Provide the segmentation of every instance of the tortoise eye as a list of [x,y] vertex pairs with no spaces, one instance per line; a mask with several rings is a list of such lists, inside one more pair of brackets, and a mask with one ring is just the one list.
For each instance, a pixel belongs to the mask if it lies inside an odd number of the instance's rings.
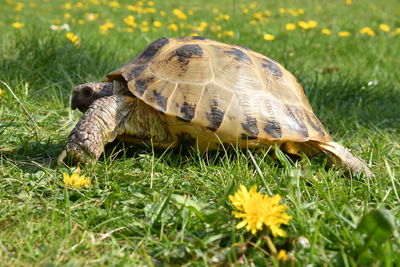
[[83,89],[82,87],[82,92],[83,96],[88,97],[90,97],[93,93],[93,89],[90,87],[84,87]]

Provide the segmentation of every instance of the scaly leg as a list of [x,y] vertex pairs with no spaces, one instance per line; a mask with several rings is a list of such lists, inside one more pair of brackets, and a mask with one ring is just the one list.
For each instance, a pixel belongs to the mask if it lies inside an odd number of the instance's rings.
[[93,102],[93,103],[83,115],[82,119],[77,124],[69,136],[63,151],[58,158],[57,163],[60,164],[66,159],[71,163],[81,162],[82,163],[98,159],[104,150],[105,144],[111,142],[119,135],[123,134],[125,131],[125,121],[134,108],[134,98],[129,96],[117,95],[111,95],[113,96],[103,97]]

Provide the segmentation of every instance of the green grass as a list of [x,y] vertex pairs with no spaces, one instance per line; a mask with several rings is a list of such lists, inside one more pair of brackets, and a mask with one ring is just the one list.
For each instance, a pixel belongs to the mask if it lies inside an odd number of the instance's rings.
[[[65,1],[22,1],[24,9],[15,11],[16,2],[8,1],[0,11],[0,78],[10,86],[40,127],[32,123],[5,87],[0,85],[4,92],[0,97],[0,265],[119,265],[130,264],[153,265],[176,265],[279,264],[276,259],[267,255],[271,251],[261,233],[254,236],[234,226],[239,222],[231,214],[232,208],[227,197],[243,184],[249,187],[256,183],[263,193],[281,194],[292,218],[288,226],[283,227],[288,234],[287,238],[272,238],[276,248],[288,250],[299,266],[307,264],[348,266],[376,264],[390,266],[400,261],[399,217],[400,115],[400,36],[378,30],[381,23],[391,26],[391,32],[400,27],[399,16],[400,4],[397,0],[377,1],[359,0],[348,6],[342,1],[260,1],[254,10],[247,1],[160,1],[155,3],[156,12],[163,10],[168,15],[150,14],[137,14],[124,8],[131,1],[119,1],[122,7],[111,9],[105,4],[95,5],[85,1],[86,9],[74,7],[69,11],[61,8]],[[209,22],[209,27],[199,34],[221,41],[243,45],[276,59],[295,75],[303,85],[315,112],[334,138],[371,164],[376,177],[371,179],[361,176],[343,177],[343,171],[325,168],[325,157],[305,159],[293,163],[280,156],[278,161],[265,154],[255,154],[255,160],[265,178],[260,177],[255,164],[244,151],[220,152],[207,155],[152,151],[148,148],[126,149],[119,147],[120,156],[114,159],[108,155],[93,166],[87,166],[81,171],[93,181],[90,186],[79,189],[68,189],[63,185],[62,174],[73,170],[56,166],[55,162],[69,133],[82,114],[69,109],[71,88],[78,83],[100,80],[107,73],[133,57],[151,41],[162,36],[174,37],[195,33],[189,25],[197,25],[202,21]],[[138,22],[160,20],[164,25],[155,31],[152,25],[149,32],[124,32],[123,18],[132,13]],[[50,26],[55,18],[70,25],[71,31],[79,37],[80,45],[74,45],[65,38],[65,31],[51,31]],[[285,23],[314,20],[319,22],[317,29],[285,31]],[[361,218],[372,210],[389,210],[396,226],[393,232],[382,215]],[[249,25],[251,14],[267,10],[272,11],[268,22]],[[194,10],[186,21],[180,22],[171,14],[173,9],[179,7],[186,12]],[[297,17],[278,13],[279,8],[304,9],[305,13]],[[109,18],[116,26],[105,35],[100,35],[98,27]],[[358,30],[365,26],[372,27],[377,35],[372,37],[359,35]],[[176,32],[167,29],[169,23],[183,23],[186,27]],[[85,20],[85,13],[98,13],[98,19],[92,22]],[[214,21],[221,12],[230,15],[229,21]],[[263,33],[271,33],[277,38],[271,42],[263,40]],[[17,30],[10,25],[18,20],[26,26]],[[358,224],[372,226],[377,222],[374,232],[369,232]],[[337,37],[338,31],[350,31],[351,37]],[[222,27],[221,31],[209,30],[213,22]],[[331,29],[332,35],[321,35],[321,28]],[[225,31],[234,31],[234,36],[217,35]],[[242,14],[242,5],[249,7],[249,15]],[[71,19],[63,18],[66,11],[72,15]],[[310,245],[302,245],[306,239]],[[183,203],[182,196],[189,200]]]

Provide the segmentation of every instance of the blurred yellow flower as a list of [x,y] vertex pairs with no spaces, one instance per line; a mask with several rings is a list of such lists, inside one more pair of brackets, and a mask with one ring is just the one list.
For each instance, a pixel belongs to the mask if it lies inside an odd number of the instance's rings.
[[90,184],[90,180],[83,175],[80,175],[79,170],[78,168],[78,171],[74,173],[70,176],[69,174],[64,173],[63,176],[63,181],[66,186],[71,186],[79,187]]
[[64,16],[64,18],[69,19],[73,16],[69,13],[65,13]]
[[298,23],[299,27],[306,30],[309,29],[308,23],[304,21],[299,21]]
[[230,195],[229,199],[234,207],[240,211],[233,211],[234,217],[244,219],[235,227],[239,229],[246,226],[246,230],[251,231],[254,235],[258,230],[262,230],[264,225],[269,228],[273,236],[286,236],[286,232],[280,228],[283,223],[287,225],[292,217],[285,213],[287,207],[283,204],[279,204],[281,197],[277,195],[271,197],[257,192],[257,186],[254,186],[248,191],[244,185],[241,185],[239,190],[234,195]]
[[296,29],[296,24],[292,23],[288,23],[285,25],[285,29],[288,31],[292,31]]
[[264,15],[267,16],[271,16],[271,12],[267,10],[265,12],[264,10]]
[[187,18],[186,14],[181,10],[179,9],[175,9],[174,8],[173,13],[178,19],[182,20],[186,20]]
[[400,35],[400,28],[396,28],[396,30],[395,30],[390,34],[395,35]]
[[4,90],[0,88],[0,96],[1,96],[5,95],[5,91]]
[[66,35],[67,39],[73,43],[73,44],[78,45],[80,42],[79,38],[74,34],[71,32],[70,32],[66,33]]
[[154,21],[153,23],[154,27],[159,28],[160,26],[161,28],[163,24],[159,21]]
[[224,31],[224,35],[226,36],[230,36],[230,37],[234,36],[234,31]]
[[178,29],[178,28],[177,24],[170,24],[168,27],[169,30],[176,32]]
[[166,12],[165,11],[161,11],[159,12],[161,16],[165,16],[166,14]]
[[277,256],[278,260],[283,261],[287,261],[289,259],[289,255],[288,257],[286,250],[279,250],[278,254]]
[[352,4],[352,0],[345,0],[345,4],[347,5],[351,5]]
[[365,35],[374,36],[375,34],[374,30],[369,27],[363,27],[363,28],[359,30],[359,32],[360,34]]
[[389,32],[390,31],[390,27],[386,24],[380,24],[379,27],[379,29],[385,32]]
[[340,31],[338,34],[338,36],[343,37],[347,37],[351,35],[351,33],[347,31]]
[[219,9],[217,8],[213,8],[212,10],[212,14],[213,13],[215,14],[219,12]]
[[86,14],[86,19],[89,21],[94,21],[98,18],[98,14],[91,13],[87,13],[89,14]]
[[271,34],[265,33],[267,34],[263,34],[263,36],[264,40],[271,41],[275,39],[275,36]]
[[22,11],[24,8],[24,4],[22,3],[17,3],[15,9],[17,11]]
[[136,24],[135,17],[132,15],[127,15],[129,16],[123,19],[124,23],[134,28],[137,27],[137,22]]
[[68,2],[64,4],[63,7],[64,9],[68,10],[72,9],[72,4]]
[[280,8],[279,7],[278,12],[282,14],[286,13],[286,9],[284,8]]
[[313,20],[309,20],[311,21],[308,21],[308,27],[309,29],[316,28],[318,24],[317,21]]
[[110,28],[111,29],[115,27],[115,25],[114,24],[108,21],[109,22],[106,22],[103,24],[99,26],[100,32],[102,34],[106,34]]
[[243,8],[245,9],[242,9],[243,14],[248,14],[249,13],[249,9],[247,8]]
[[115,1],[112,1],[108,3],[109,6],[115,8],[120,8],[121,6],[119,2]]
[[144,9],[143,10],[143,14],[151,14],[156,13],[156,9],[154,8],[146,8]]
[[76,3],[75,7],[79,8],[83,8],[84,6],[82,2],[77,2],[79,3]]
[[13,27],[17,29],[23,28],[25,25],[24,23],[19,22],[15,22],[12,24],[12,28]]
[[148,1],[150,2],[147,2],[147,5],[150,7],[152,7],[156,4],[152,1]]
[[325,28],[321,30],[321,33],[325,35],[331,35],[332,33],[329,29]]

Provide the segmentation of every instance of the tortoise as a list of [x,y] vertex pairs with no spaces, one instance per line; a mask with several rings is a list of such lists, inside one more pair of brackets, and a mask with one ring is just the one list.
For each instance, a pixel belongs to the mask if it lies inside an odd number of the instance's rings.
[[83,111],[83,116],[72,131],[58,160],[59,165],[68,157],[69,162],[82,163],[96,159],[103,153],[105,145],[117,138],[135,144],[147,144],[159,149],[183,147],[194,147],[201,151],[218,149],[223,144],[229,144],[243,148],[254,148],[278,146],[286,153],[298,155],[303,153],[308,156],[313,156],[322,152],[327,154],[329,161],[351,171],[372,176],[372,173],[364,162],[338,143],[333,142],[327,131],[314,114],[302,87],[293,75],[281,65],[272,59],[242,46],[226,44],[203,37],[197,37],[161,38],[153,42],[132,60],[108,74],[102,82],[81,84],[73,89],[71,108]]

